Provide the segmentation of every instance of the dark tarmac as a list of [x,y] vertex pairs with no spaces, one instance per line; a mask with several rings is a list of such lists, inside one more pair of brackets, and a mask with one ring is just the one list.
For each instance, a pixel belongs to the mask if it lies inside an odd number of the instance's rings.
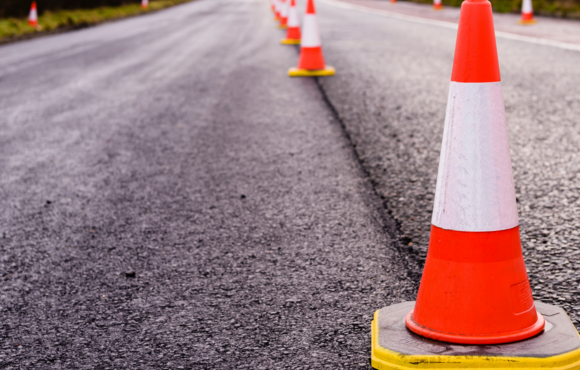
[[370,369],[370,322],[376,308],[415,297],[420,268],[412,256],[399,252],[398,241],[390,238],[396,227],[372,189],[339,122],[335,118],[314,79],[289,79],[284,72],[297,61],[297,49],[278,45],[282,33],[276,29],[269,9],[263,1],[200,0],[158,13],[78,31],[0,47],[0,134],[1,204],[0,367],[14,369]]
[[[326,61],[337,68],[337,76],[321,79],[290,79],[285,72],[298,61],[297,48],[278,44],[284,33],[277,29],[266,0],[199,0],[167,10],[82,30],[0,46],[0,361],[0,369],[370,369],[370,323],[375,309],[415,298],[427,246],[456,30],[340,8],[322,0],[316,3]],[[578,328],[580,309],[580,204],[578,195],[580,134],[576,127],[580,109],[578,52],[499,37],[498,46],[524,253],[535,298],[564,308]]]

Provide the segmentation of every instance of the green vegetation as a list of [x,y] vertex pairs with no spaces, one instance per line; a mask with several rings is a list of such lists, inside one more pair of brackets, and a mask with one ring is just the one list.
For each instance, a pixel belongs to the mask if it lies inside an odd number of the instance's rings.
[[[566,18],[580,19],[580,1],[576,0],[532,0],[535,14],[555,17]],[[519,13],[521,10],[522,0],[490,0],[494,11],[500,13]],[[463,0],[442,0],[444,6],[450,6],[459,7]],[[432,4],[432,0],[409,0],[414,2],[421,3]]]
[[188,2],[193,0],[155,0],[149,2],[149,9],[142,9],[140,4],[133,4],[114,7],[103,7],[92,9],[66,10],[56,11],[45,11],[38,19],[39,27],[36,29],[28,25],[27,18],[14,18],[0,19],[0,42],[12,39],[29,36],[38,33],[54,31],[61,29],[80,28],[100,23],[109,20],[117,19],[158,10],[182,3]]

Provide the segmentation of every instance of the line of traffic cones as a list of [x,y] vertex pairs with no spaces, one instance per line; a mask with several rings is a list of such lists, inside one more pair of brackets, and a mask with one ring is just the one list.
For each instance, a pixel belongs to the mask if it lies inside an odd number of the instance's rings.
[[303,20],[303,28],[301,31],[297,7],[296,6],[296,0],[272,0],[271,5],[272,11],[276,14],[275,19],[279,22],[277,27],[286,30],[286,37],[280,41],[281,44],[290,45],[300,45],[300,53],[297,67],[289,69],[288,75],[292,77],[306,77],[331,76],[335,74],[335,70],[333,67],[326,65],[322,50],[321,41],[314,2],[314,0],[307,0],[306,9]]

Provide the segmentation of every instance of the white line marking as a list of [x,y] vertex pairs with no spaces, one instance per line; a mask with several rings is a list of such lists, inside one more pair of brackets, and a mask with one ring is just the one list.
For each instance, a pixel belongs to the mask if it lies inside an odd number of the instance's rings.
[[[395,19],[413,22],[421,24],[430,25],[457,30],[458,25],[455,23],[407,15],[391,12],[386,10],[370,8],[353,4],[347,3],[337,0],[319,0],[328,4],[345,9],[360,11],[366,13],[384,16]],[[527,36],[501,31],[495,31],[496,37],[506,39],[530,43],[540,45],[556,47],[567,50],[580,51],[580,45],[578,44],[567,43],[553,40]]]

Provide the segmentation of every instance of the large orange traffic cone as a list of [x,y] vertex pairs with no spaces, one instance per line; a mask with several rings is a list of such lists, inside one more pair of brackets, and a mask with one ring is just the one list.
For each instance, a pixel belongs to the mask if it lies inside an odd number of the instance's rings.
[[433,7],[434,10],[441,10],[443,9],[442,0],[434,0]]
[[491,4],[486,0],[467,0],[462,3],[443,137],[428,253],[415,307],[406,317],[407,327],[419,335],[440,341],[471,344],[495,344],[522,340],[540,333],[544,327],[544,318],[536,311],[522,253],[507,130],[495,38]]
[[536,23],[536,22],[533,17],[533,13],[532,0],[523,0],[522,4],[521,17],[520,21],[517,23],[522,24],[532,24]]
[[320,37],[314,4],[314,0],[308,0],[305,15],[303,21],[303,32],[301,42],[301,48],[299,60],[297,68],[290,68],[288,72],[289,76],[295,77],[316,76],[330,76],[335,74],[335,69],[327,65],[326,67],[322,51]]
[[280,20],[278,28],[282,29],[286,29],[287,28],[288,14],[288,6],[289,0],[280,0]]
[[141,5],[141,6],[143,9],[147,9],[148,7],[149,0],[142,0]]
[[301,35],[298,16],[298,12],[296,7],[295,0],[290,0],[290,5],[288,13],[288,17],[286,37],[285,39],[281,40],[281,44],[300,44]]
[[31,8],[29,14],[28,20],[28,24],[33,27],[38,27],[38,21],[37,6],[35,1],[33,1],[31,5]]

